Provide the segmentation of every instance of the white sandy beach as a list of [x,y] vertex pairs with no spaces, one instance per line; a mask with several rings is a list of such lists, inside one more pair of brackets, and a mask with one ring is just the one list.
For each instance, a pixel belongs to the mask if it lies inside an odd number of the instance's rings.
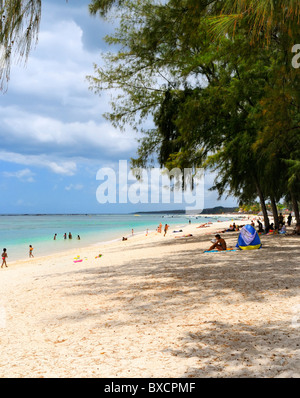
[[[262,236],[263,247],[259,250],[216,253],[203,253],[211,244],[214,232],[230,226],[228,221],[215,223],[206,228],[196,228],[197,224],[186,226],[180,234],[169,230],[166,237],[155,232],[148,235],[138,235],[126,240],[67,252],[58,255],[29,259],[22,262],[8,263],[8,268],[0,269],[0,340],[1,344],[0,377],[35,378],[39,377],[80,378],[97,377],[134,378],[171,377],[265,377],[300,377],[300,345],[299,236]],[[222,234],[229,246],[236,246],[238,232]],[[189,234],[193,236],[179,239],[174,237]],[[233,220],[238,224],[246,224],[245,220]],[[73,263],[77,255],[84,261]],[[100,252],[103,257],[95,258]]]

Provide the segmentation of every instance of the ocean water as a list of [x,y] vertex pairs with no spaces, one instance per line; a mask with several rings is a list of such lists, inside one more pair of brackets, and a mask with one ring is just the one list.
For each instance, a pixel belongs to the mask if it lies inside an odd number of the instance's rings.
[[[166,223],[170,225],[170,233],[175,229],[186,225],[190,222],[199,224],[204,222],[213,221],[217,219],[203,216],[196,216],[159,214],[155,214],[143,214],[139,215],[127,214],[114,214],[110,215],[106,214],[98,215],[93,214],[81,215],[0,215],[0,246],[1,254],[3,248],[7,248],[8,258],[8,262],[18,260],[27,259],[29,256],[29,245],[34,246],[33,254],[37,257],[61,252],[66,250],[89,246],[90,245],[99,244],[99,251],[101,248],[101,243],[120,239],[131,236],[133,228],[135,234],[145,233],[146,230],[155,231],[160,222],[164,225]],[[73,238],[68,240],[68,233],[71,232]],[[54,234],[57,234],[57,239],[54,241]],[[66,232],[67,239],[63,239]],[[78,234],[81,240],[76,239]]]

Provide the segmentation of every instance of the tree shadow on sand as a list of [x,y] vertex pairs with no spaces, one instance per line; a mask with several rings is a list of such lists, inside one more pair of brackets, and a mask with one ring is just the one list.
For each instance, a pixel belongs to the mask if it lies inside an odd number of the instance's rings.
[[[290,336],[289,325],[278,322],[271,322],[259,326],[242,323],[235,325],[217,321],[209,322],[205,329],[194,332],[187,333],[181,338],[182,346],[180,349],[167,349],[173,355],[188,359],[195,358],[198,364],[188,368],[182,377],[221,377],[224,373],[229,377],[277,377],[291,361],[295,354],[299,353],[299,336]],[[294,369],[299,375],[299,368]],[[300,361],[296,361],[299,365]]]
[[[71,296],[104,295],[107,302],[107,307],[82,314],[64,314],[64,322],[78,322],[85,318],[92,318],[95,322],[95,328],[104,328],[110,315],[110,327],[120,328],[130,325],[143,325],[152,323],[159,329],[162,324],[167,324],[170,313],[176,315],[178,311],[184,312],[188,318],[190,309],[200,315],[212,301],[234,305],[234,297],[238,297],[237,306],[244,306],[269,302],[274,294],[282,299],[299,296],[300,275],[299,270],[299,239],[291,237],[277,238],[268,238],[260,250],[204,254],[197,249],[191,248],[166,256],[141,259],[126,262],[117,267],[104,266],[71,271],[81,276],[74,292],[67,292],[67,277],[62,288]],[[178,336],[181,345],[179,349],[169,348],[164,351],[172,355],[199,360],[198,364],[189,366],[183,377],[217,377],[224,374],[236,377],[260,377],[258,369],[262,370],[264,377],[273,377],[279,373],[290,359],[299,349],[299,339],[291,329],[290,324],[276,319],[263,325],[249,324],[242,321],[234,324],[221,320],[216,315],[209,319],[202,319],[201,325],[195,333],[195,324],[191,331],[182,330]],[[119,311],[128,315],[125,320],[118,320]],[[267,254],[268,260],[264,262],[262,253]],[[174,241],[172,245],[182,245],[182,242]],[[258,337],[260,344],[255,344]]]

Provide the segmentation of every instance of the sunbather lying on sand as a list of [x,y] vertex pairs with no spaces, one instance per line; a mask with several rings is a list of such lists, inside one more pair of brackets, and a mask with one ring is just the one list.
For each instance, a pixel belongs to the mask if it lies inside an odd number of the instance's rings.
[[208,227],[208,225],[204,224],[201,225],[195,228],[201,228]]

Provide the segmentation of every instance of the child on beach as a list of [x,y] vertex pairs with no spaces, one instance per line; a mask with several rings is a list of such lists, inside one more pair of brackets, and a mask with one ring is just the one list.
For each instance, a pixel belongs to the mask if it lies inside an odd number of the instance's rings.
[[29,257],[34,257],[33,254],[33,249],[32,245],[29,245]]
[[7,268],[8,267],[6,263],[6,258],[8,257],[7,255],[6,248],[3,249],[2,258],[2,263],[1,267],[2,269],[4,264]]

